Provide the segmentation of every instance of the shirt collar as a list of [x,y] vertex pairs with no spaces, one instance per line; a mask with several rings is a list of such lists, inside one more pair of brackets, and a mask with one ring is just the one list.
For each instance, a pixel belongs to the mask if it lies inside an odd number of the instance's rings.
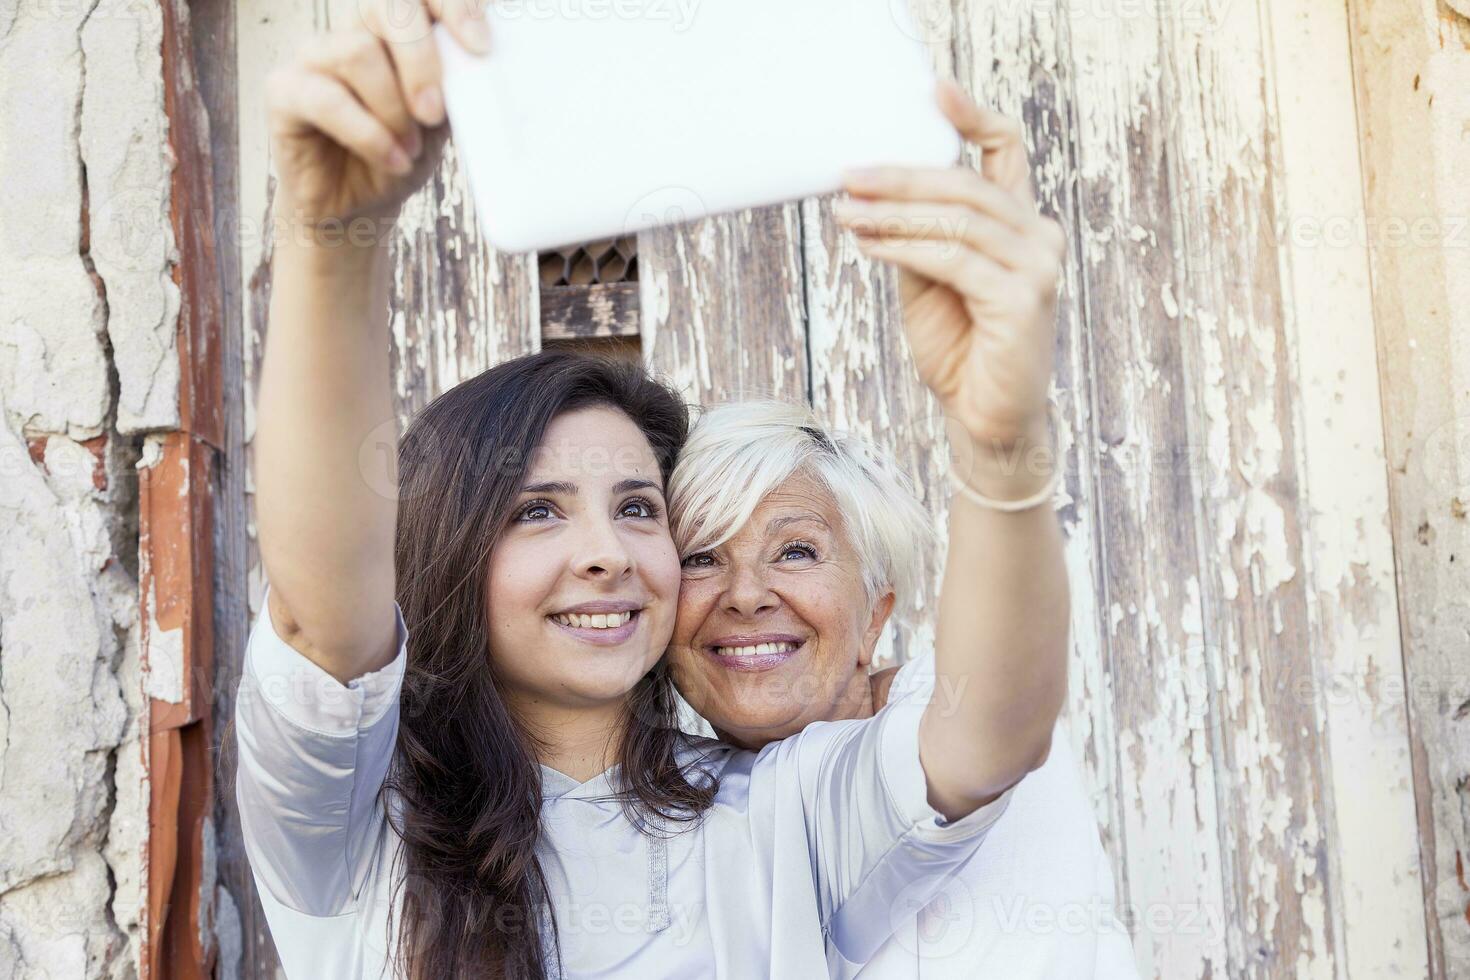
[[617,778],[621,764],[615,764],[603,772],[580,784],[571,776],[544,765],[540,765],[543,800],[564,799],[596,800],[606,798],[615,803]]

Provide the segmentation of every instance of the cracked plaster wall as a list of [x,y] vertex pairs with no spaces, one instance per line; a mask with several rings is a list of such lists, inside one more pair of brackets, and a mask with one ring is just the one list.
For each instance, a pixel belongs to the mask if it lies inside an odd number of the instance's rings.
[[136,465],[153,433],[178,427],[179,366],[175,335],[180,310],[168,209],[170,170],[161,57],[162,19],[158,5],[138,0],[0,0],[0,978],[135,976],[148,811],[138,724],[146,719],[139,668]]

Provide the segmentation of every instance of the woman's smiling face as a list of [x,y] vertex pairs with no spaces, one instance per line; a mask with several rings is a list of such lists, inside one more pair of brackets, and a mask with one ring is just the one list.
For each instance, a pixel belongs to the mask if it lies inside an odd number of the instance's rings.
[[580,708],[619,702],[663,655],[673,625],[680,575],[679,563],[668,525],[661,472],[646,437],[623,412],[605,406],[568,411],[552,421],[526,473],[510,524],[491,555],[489,573],[490,656],[510,700],[566,708]]
[[876,641],[892,607],[892,594],[870,603],[864,590],[863,569],[847,537],[837,504],[822,483],[798,472],[764,498],[748,522],[721,546],[686,557],[670,654],[672,674],[682,696],[725,738],[751,748],[794,733],[812,721],[859,715],[868,705],[868,669]]

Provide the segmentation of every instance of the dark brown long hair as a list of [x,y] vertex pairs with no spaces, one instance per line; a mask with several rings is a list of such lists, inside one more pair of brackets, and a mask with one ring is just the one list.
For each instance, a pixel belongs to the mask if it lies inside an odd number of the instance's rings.
[[[410,634],[395,764],[384,788],[384,806],[403,841],[398,952],[412,980],[501,977],[542,979],[548,975],[545,949],[560,957],[555,922],[548,909],[546,880],[533,851],[540,835],[541,779],[533,741],[511,715],[490,670],[486,594],[490,553],[511,520],[528,463],[553,418],[576,408],[602,404],[623,411],[646,436],[666,481],[688,429],[687,410],[678,397],[635,365],[558,352],[542,352],[502,364],[449,390],[417,414],[400,441],[396,548],[397,596]],[[671,679],[661,665],[640,680],[631,692],[620,752],[623,806],[632,819],[655,815],[674,821],[694,821],[713,801],[714,781],[690,777],[676,762],[677,714]]]

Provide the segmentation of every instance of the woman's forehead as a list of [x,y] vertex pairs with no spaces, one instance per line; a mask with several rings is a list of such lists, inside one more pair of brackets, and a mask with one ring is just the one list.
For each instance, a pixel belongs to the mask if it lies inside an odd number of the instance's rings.
[[764,497],[754,512],[745,530],[774,534],[802,525],[814,526],[827,531],[836,531],[840,525],[837,503],[828,489],[819,481],[805,474],[794,474]]
[[656,458],[645,436],[627,415],[615,409],[600,406],[574,410],[560,415],[550,423],[526,470],[526,481],[570,480],[584,482],[614,483],[627,479],[650,479],[662,483]]

